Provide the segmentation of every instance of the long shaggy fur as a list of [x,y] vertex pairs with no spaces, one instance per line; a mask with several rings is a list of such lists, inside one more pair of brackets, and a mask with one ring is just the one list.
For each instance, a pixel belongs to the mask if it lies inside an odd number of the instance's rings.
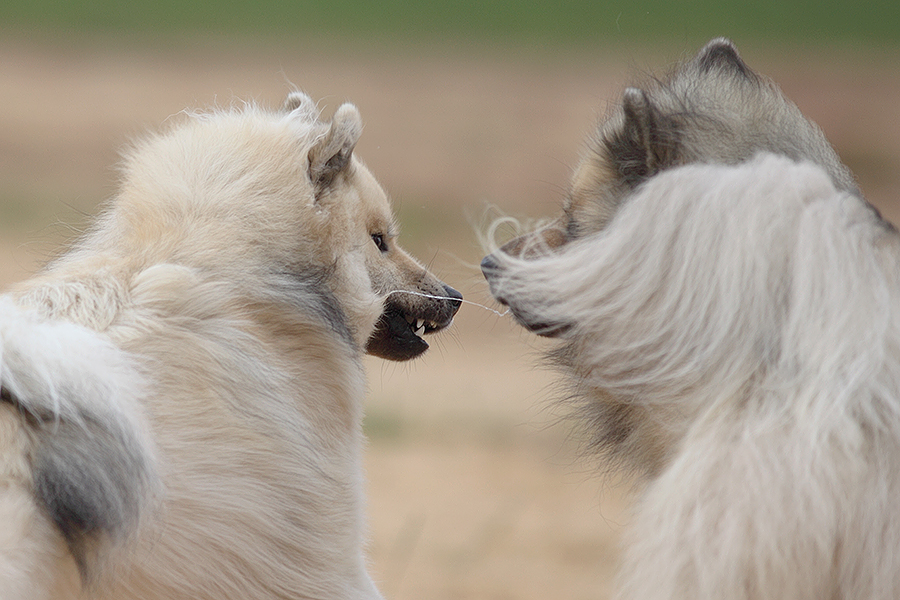
[[517,259],[507,255],[496,288],[537,322],[565,324],[558,360],[577,382],[581,411],[600,448],[652,477],[636,512],[618,598],[896,598],[900,584],[900,414],[900,237],[862,199],[838,190],[821,167],[764,154],[741,166],[694,165],[670,170],[648,180],[624,203],[605,229],[539,259]]
[[527,330],[562,341],[550,357],[568,376],[573,419],[586,430],[590,446],[613,466],[629,468],[643,488],[628,535],[618,597],[625,599],[808,599],[897,598],[900,588],[900,398],[900,238],[861,196],[853,177],[821,132],[770,80],[749,68],[728,39],[715,39],[664,77],[626,90],[591,136],[559,216],[543,228],[512,240],[481,261],[493,294]]

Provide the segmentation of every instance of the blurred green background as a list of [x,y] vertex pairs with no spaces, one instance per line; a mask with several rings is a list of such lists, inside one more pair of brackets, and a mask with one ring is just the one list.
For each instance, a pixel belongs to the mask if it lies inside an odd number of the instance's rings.
[[896,44],[900,36],[900,3],[890,0],[758,0],[736,1],[696,0],[642,0],[573,1],[453,0],[442,2],[336,0],[326,1],[261,0],[253,2],[226,0],[161,0],[144,2],[40,0],[6,0],[0,4],[0,23],[7,28],[24,28],[33,31],[159,35],[196,33],[294,36],[303,34],[349,36],[358,39],[421,41],[478,40],[519,44],[567,45],[578,44],[665,43],[674,40],[694,45],[715,34],[767,41],[826,44],[847,43]]

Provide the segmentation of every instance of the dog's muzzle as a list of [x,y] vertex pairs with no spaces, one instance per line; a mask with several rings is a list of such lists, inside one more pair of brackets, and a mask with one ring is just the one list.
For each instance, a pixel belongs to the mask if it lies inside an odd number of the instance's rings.
[[462,303],[462,294],[450,286],[443,285],[443,298],[425,298],[413,295],[415,302],[410,302],[406,294],[400,293],[390,296],[386,302],[384,311],[366,345],[366,353],[386,359],[397,361],[407,361],[422,354],[430,347],[422,336],[435,333],[449,326]]
[[537,319],[526,310],[519,306],[505,295],[500,284],[502,280],[504,271],[493,254],[484,257],[480,264],[483,275],[488,283],[490,291],[497,302],[508,307],[515,320],[523,327],[531,332],[544,337],[558,337],[564,334],[572,327],[568,324],[547,322],[543,319]]

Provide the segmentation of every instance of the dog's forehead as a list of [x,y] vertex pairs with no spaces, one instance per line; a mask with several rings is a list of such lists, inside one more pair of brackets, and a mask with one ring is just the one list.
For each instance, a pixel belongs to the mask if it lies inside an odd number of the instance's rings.
[[381,185],[364,163],[354,156],[354,174],[352,184],[356,190],[360,201],[360,209],[363,213],[363,217],[368,223],[370,227],[377,226],[384,229],[385,234],[393,222],[393,212],[389,198]]

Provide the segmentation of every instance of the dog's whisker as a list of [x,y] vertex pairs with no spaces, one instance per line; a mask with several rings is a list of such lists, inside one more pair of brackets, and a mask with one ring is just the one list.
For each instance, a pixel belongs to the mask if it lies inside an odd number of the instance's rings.
[[415,291],[405,290],[392,290],[387,293],[386,296],[399,293],[404,294],[409,294],[432,299],[445,300],[452,300],[478,307],[493,313],[499,317],[503,317],[510,313],[509,308],[502,312],[472,301],[447,296],[433,295]]

